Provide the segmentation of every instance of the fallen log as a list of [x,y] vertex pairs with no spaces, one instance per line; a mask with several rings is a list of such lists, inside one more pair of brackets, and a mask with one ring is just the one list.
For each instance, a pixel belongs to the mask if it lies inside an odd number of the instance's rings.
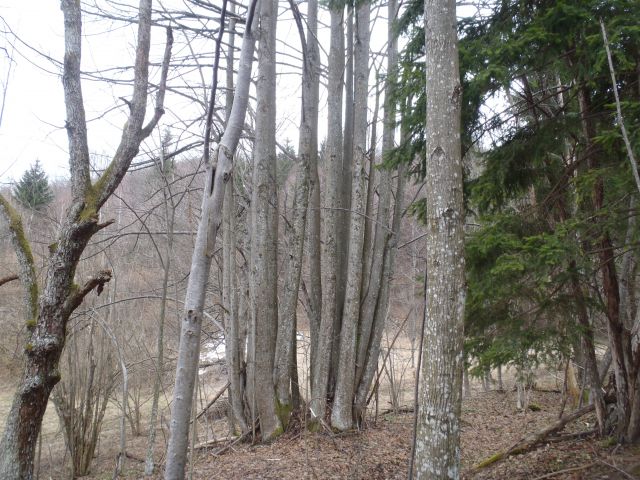
[[588,405],[584,407],[564,416],[550,426],[540,431],[524,437],[511,447],[495,454],[482,461],[475,466],[473,470],[479,470],[506,458],[512,455],[521,454],[528,452],[544,441],[548,437],[562,430],[566,425],[591,412],[594,411],[594,405]]

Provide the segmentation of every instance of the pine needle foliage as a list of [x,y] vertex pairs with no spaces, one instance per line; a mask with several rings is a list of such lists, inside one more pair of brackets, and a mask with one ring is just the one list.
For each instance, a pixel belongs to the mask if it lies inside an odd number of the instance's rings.
[[34,210],[40,211],[50,204],[53,199],[53,193],[49,185],[48,178],[41,165],[38,159],[23,175],[19,181],[15,186],[13,192],[14,197],[23,207]]

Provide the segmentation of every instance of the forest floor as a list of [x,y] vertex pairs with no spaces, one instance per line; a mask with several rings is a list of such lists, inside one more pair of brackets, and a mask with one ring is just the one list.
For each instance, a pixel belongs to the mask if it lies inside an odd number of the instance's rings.
[[[511,457],[479,471],[473,469],[474,465],[501,450],[510,447],[525,435],[541,429],[556,421],[562,398],[559,393],[532,391],[531,402],[541,410],[523,413],[516,410],[515,392],[491,392],[478,392],[464,401],[462,419],[462,451],[463,479],[590,479],[640,479],[640,447],[621,448],[613,446],[608,442],[590,437],[543,445],[528,454]],[[413,417],[411,413],[399,414],[385,413],[375,422],[371,421],[363,432],[346,434],[316,433],[295,429],[269,445],[237,445],[216,456],[216,449],[201,452],[193,469],[193,479],[359,479],[406,479],[411,445]],[[593,428],[594,417],[584,417],[566,428],[564,433],[586,431]]]
[[[516,409],[516,394],[513,390],[484,392],[475,384],[473,394],[463,400],[462,421],[462,451],[463,479],[506,479],[513,480],[574,479],[594,480],[607,479],[640,479],[640,446],[621,448],[607,440],[597,439],[592,436],[543,444],[529,453],[510,457],[481,470],[474,470],[475,464],[513,445],[524,436],[542,429],[557,420],[563,396],[550,385],[542,385],[545,391],[535,390],[530,393],[530,403],[536,409],[523,412]],[[412,435],[413,414],[385,412],[371,418],[363,432],[336,434],[327,431],[312,433],[295,425],[276,441],[268,445],[234,444],[219,452],[225,443],[197,451],[192,478],[197,480],[214,479],[406,479]],[[39,479],[68,479],[64,443],[52,404],[45,417],[42,454]],[[105,420],[100,445],[88,479],[97,480],[112,478],[118,447],[118,410],[114,407]],[[133,437],[129,432],[125,478],[132,479],[142,478],[146,436]],[[562,434],[586,432],[594,428],[594,416],[587,415],[566,427]],[[0,391],[0,415],[5,418],[13,389],[6,383]],[[162,458],[167,432],[164,428],[158,435],[157,458]],[[219,419],[218,437],[224,434],[224,419]],[[159,473],[154,478],[159,480],[163,476]],[[408,403],[409,393],[404,399]]]

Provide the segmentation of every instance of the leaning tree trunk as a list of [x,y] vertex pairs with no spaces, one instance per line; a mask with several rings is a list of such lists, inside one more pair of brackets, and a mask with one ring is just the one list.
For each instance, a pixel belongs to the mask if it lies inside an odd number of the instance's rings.
[[326,148],[325,171],[326,176],[324,202],[324,229],[322,247],[322,296],[321,319],[317,337],[312,336],[311,391],[310,408],[312,419],[323,419],[325,414],[334,323],[337,315],[337,278],[339,266],[339,223],[340,213],[337,208],[341,190],[340,181],[342,174],[342,79],[344,64],[344,40],[342,24],[342,11],[338,7],[330,10],[331,20],[331,36],[328,71],[328,88],[332,93],[328,98],[328,131]]
[[426,479],[460,478],[459,422],[461,406],[463,359],[463,322],[465,301],[464,266],[464,224],[463,185],[460,132],[461,87],[459,78],[458,53],[456,30],[456,5],[454,0],[426,0],[425,5],[426,69],[426,143],[427,165],[426,175],[427,239],[425,332],[423,350],[424,359],[421,371],[421,388],[414,462],[415,466],[415,478]]
[[251,401],[255,408],[254,414],[258,416],[262,440],[267,441],[280,433],[282,429],[276,406],[273,371],[278,321],[277,272],[277,255],[278,207],[276,187],[276,148],[275,139],[276,117],[276,80],[275,75],[277,0],[262,0],[260,12],[260,37],[258,55],[258,77],[256,89],[257,102],[255,136],[253,152],[253,177],[251,211],[251,282],[253,306],[252,337],[255,348],[253,361],[248,367],[248,375],[254,397]]
[[89,150],[80,76],[82,26],[80,2],[63,0],[61,5],[65,24],[65,51],[63,67],[63,81],[67,118],[66,125],[69,142],[72,202],[66,212],[57,241],[52,246],[41,296],[30,276],[34,269],[29,243],[26,238],[18,215],[4,198],[0,197],[0,214],[7,217],[21,268],[22,285],[28,286],[28,307],[30,317],[27,323],[29,337],[24,350],[24,369],[16,391],[0,445],[0,477],[6,480],[32,478],[34,456],[43,418],[51,391],[60,379],[59,362],[65,342],[67,323],[71,314],[95,287],[99,293],[111,277],[111,271],[101,271],[80,287],[74,283],[76,267],[85,248],[93,235],[113,222],[99,223],[99,210],[121,182],[142,141],[150,134],[164,112],[163,103],[171,44],[171,35],[169,30],[155,112],[148,124],[144,126],[147,98],[151,16],[151,0],[142,0],[140,4],[134,72],[134,84],[129,117],[124,127],[119,145],[109,166],[95,183],[91,183]]
[[[245,346],[241,339],[237,277],[236,254],[237,245],[236,236],[236,205],[234,181],[232,178],[225,192],[225,197],[223,208],[223,301],[225,308],[224,316],[225,338],[225,354],[227,365],[229,381],[229,396],[232,421],[238,424],[242,435],[250,431],[246,417],[244,381],[245,376],[244,371]],[[236,19],[231,17],[229,23],[229,37],[227,54],[225,110],[226,114],[226,121],[230,118],[234,100],[233,83],[235,47],[235,33]],[[235,5],[231,4],[229,9],[231,14],[235,13]]]
[[206,288],[218,229],[222,220],[223,201],[227,183],[231,178],[233,163],[233,156],[237,147],[244,124],[248,100],[254,49],[253,21],[257,0],[254,0],[248,10],[246,28],[244,33],[237,78],[237,82],[232,110],[224,132],[216,151],[217,162],[209,161],[206,166],[206,180],[203,194],[202,217],[198,225],[186,294],[184,315],[182,319],[170,429],[171,433],[167,450],[165,473],[165,479],[184,479],[193,394],[198,367],[201,329]]
[[350,429],[353,425],[353,408],[355,381],[357,329],[359,320],[362,279],[362,256],[363,252],[366,202],[367,198],[366,167],[367,149],[366,145],[367,117],[369,40],[370,34],[370,6],[366,1],[358,6],[356,14],[356,37],[354,53],[354,97],[355,101],[354,112],[354,149],[353,153],[354,161],[352,188],[352,209],[349,244],[347,279],[344,308],[340,336],[339,360],[334,401],[331,419],[332,426],[340,430]]

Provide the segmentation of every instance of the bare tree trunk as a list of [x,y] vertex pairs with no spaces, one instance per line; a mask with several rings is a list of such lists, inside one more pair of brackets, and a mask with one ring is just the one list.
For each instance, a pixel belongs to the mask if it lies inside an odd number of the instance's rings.
[[464,260],[464,229],[463,182],[460,135],[461,89],[459,75],[456,24],[456,5],[454,0],[427,0],[425,4],[426,68],[427,124],[426,141],[427,163],[426,181],[427,221],[427,242],[426,296],[424,358],[422,367],[420,404],[415,451],[415,478],[424,479],[459,478],[460,474],[460,420],[463,361],[463,325],[465,301]]
[[352,209],[349,244],[347,283],[340,335],[339,366],[337,373],[336,387],[331,420],[333,427],[343,431],[353,427],[353,409],[355,382],[355,371],[357,331],[359,321],[362,280],[362,259],[364,236],[364,215],[366,210],[367,188],[365,171],[367,151],[366,141],[367,121],[369,38],[370,5],[365,2],[358,6],[356,14],[356,35],[354,55],[354,70],[355,76],[354,87],[354,162],[352,186]]
[[[65,215],[55,247],[50,257],[41,295],[35,285],[30,283],[29,272],[33,271],[33,258],[29,259],[30,248],[18,216],[5,199],[0,196],[0,214],[7,218],[21,266],[21,277],[25,286],[29,286],[27,305],[30,317],[28,321],[29,339],[25,347],[25,364],[0,445],[0,477],[7,480],[29,478],[33,476],[33,461],[42,420],[51,391],[60,378],[58,364],[65,343],[67,323],[71,314],[95,287],[99,292],[112,276],[110,271],[100,272],[80,287],[74,283],[77,264],[87,244],[94,234],[113,222],[99,223],[98,212],[117,187],[125,174],[141,143],[151,132],[164,112],[163,104],[171,42],[168,38],[154,117],[144,126],[147,98],[151,13],[151,0],[143,0],[140,4],[134,76],[134,85],[129,118],[123,130],[120,143],[108,168],[95,183],[91,183],[88,141],[80,78],[80,70],[82,27],[80,2],[63,0],[61,5],[65,21],[65,50],[63,80],[67,113],[67,130],[69,141],[72,202]],[[37,315],[32,315],[38,303]]]
[[256,91],[257,100],[255,138],[253,152],[253,181],[251,211],[251,286],[253,294],[253,337],[255,344],[255,359],[249,370],[249,380],[254,386],[253,394],[259,419],[262,440],[267,441],[280,433],[282,428],[277,411],[273,377],[276,340],[278,326],[277,269],[277,255],[278,207],[276,187],[276,147],[275,143],[276,107],[274,100],[276,96],[275,58],[277,11],[277,0],[262,0],[260,12],[258,63],[258,77]]
[[[329,397],[333,397],[338,368],[340,335],[346,292],[348,254],[351,216],[353,151],[354,139],[354,81],[353,56],[354,50],[353,37],[354,9],[353,5],[348,5],[346,21],[346,64],[344,51],[345,25],[341,26],[342,45],[341,60],[341,83],[339,87],[341,92],[344,85],[344,134],[340,137],[343,142],[342,147],[340,189],[338,220],[338,235],[337,239],[338,261],[336,300],[337,311],[334,319],[331,349],[331,366],[329,376]],[[338,89],[329,91],[338,93]]]
[[217,163],[209,161],[206,167],[206,179],[203,195],[202,218],[198,225],[186,294],[184,315],[182,319],[175,385],[173,395],[173,406],[170,427],[171,433],[166,457],[165,478],[171,480],[184,478],[187,455],[187,447],[193,394],[198,367],[201,329],[205,296],[218,228],[221,223],[223,202],[226,185],[231,177],[234,155],[244,123],[249,94],[254,48],[253,20],[257,0],[253,1],[248,12],[239,65],[233,107],[222,138],[216,151]]
[[[367,262],[365,262],[365,276],[370,277],[363,282],[366,288],[363,294],[363,300],[358,337],[358,351],[356,363],[356,386],[359,387],[371,348],[375,348],[371,335],[378,305],[383,311],[382,320],[386,315],[387,305],[379,304],[385,259],[391,249],[396,247],[399,230],[390,230],[389,225],[391,214],[391,170],[382,168],[380,172],[378,211],[374,231],[375,232],[372,253],[372,261],[370,273],[366,270]],[[397,4],[396,0],[391,0],[388,4],[388,17],[387,72],[385,84],[384,117],[382,154],[379,164],[381,166],[394,147],[396,106],[392,91],[396,80],[397,46],[397,39],[392,25],[397,13]],[[396,236],[391,247],[388,243],[392,234]],[[397,205],[401,205],[402,197],[397,197]],[[373,187],[370,182],[369,198]],[[372,151],[374,146],[372,141]],[[377,365],[377,355],[375,359]]]
[[[229,397],[231,408],[232,421],[238,424],[242,434],[248,433],[249,427],[246,418],[244,404],[244,380],[243,367],[245,344],[241,341],[236,259],[236,206],[234,182],[233,177],[226,188],[223,209],[223,302],[225,306],[225,351],[229,380]],[[229,23],[229,43],[227,53],[226,84],[227,91],[225,104],[226,118],[229,121],[233,104],[233,84],[235,41],[235,31],[236,19],[232,16]],[[235,5],[231,4],[230,13],[235,13]]]
[[[310,178],[314,169],[317,177],[317,132],[319,72],[318,68],[317,25],[317,0],[310,0],[307,20],[308,34],[305,40],[301,18],[297,18],[303,53],[302,106],[299,145],[299,162],[294,195],[294,210],[288,245],[288,253],[283,285],[282,306],[279,317],[275,375],[276,389],[282,415],[287,417],[292,405],[292,392],[294,388],[292,374],[296,352],[297,308],[304,247],[305,229],[310,193]],[[313,232],[312,224],[317,220],[310,218],[310,227],[309,244],[312,259],[310,267],[311,273],[311,321],[317,331],[319,327],[319,316],[320,300],[314,300],[314,292],[321,293],[320,284],[312,279],[320,275],[319,268],[319,232]],[[319,225],[319,209],[312,206],[310,213],[311,218],[316,216]],[[282,418],[283,423],[289,419]],[[318,262],[316,266],[314,259]]]
[[339,268],[339,222],[340,214],[337,208],[341,190],[340,181],[342,174],[342,79],[344,64],[344,41],[341,8],[331,9],[331,39],[329,57],[329,69],[328,88],[332,93],[328,99],[328,124],[325,192],[324,231],[322,246],[322,309],[320,327],[316,338],[311,337],[312,355],[311,401],[310,406],[312,419],[324,418],[331,359],[332,338],[334,334],[334,324],[338,312],[337,301],[337,279]]

